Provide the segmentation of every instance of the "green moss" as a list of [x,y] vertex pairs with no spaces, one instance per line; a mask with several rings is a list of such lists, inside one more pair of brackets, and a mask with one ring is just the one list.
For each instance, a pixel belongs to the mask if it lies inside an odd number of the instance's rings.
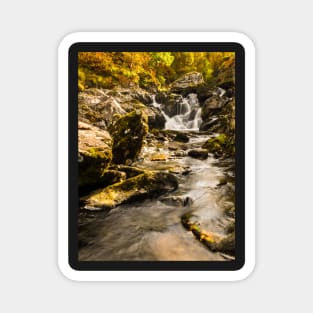
[[225,134],[220,134],[220,135],[214,138],[208,139],[208,141],[201,147],[205,149],[206,149],[211,153],[213,153],[215,157],[228,156],[233,156],[235,152],[235,143],[233,137],[229,136]]
[[103,182],[102,175],[103,177],[103,172],[107,167],[110,163],[112,159],[112,154],[110,149],[96,148],[91,148],[85,152],[80,154],[81,161],[79,163],[79,187],[92,186],[96,185]]
[[112,150],[113,156],[113,162],[117,164],[125,164],[130,161],[131,162],[135,160],[138,156],[140,152],[145,138],[148,132],[148,117],[143,111],[139,110],[135,110],[125,115],[120,118],[109,128],[113,141],[113,146]]
[[128,203],[137,200],[157,196],[177,188],[177,182],[176,177],[168,173],[146,171],[143,173],[138,175],[114,184],[103,189],[97,190],[90,195],[81,199],[87,205],[89,205],[101,208],[111,208],[124,203]]

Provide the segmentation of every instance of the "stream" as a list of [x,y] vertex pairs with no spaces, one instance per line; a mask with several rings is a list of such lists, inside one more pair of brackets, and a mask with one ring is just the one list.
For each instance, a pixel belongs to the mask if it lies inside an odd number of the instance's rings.
[[[191,149],[200,148],[209,137],[215,135],[199,132],[199,126],[201,122],[201,109],[194,94],[189,94],[175,116],[170,118],[163,113],[166,119],[166,127],[169,132],[182,133],[190,138],[188,143],[179,143],[173,148],[173,143],[165,140],[158,144],[148,140],[143,148],[139,160],[132,165],[140,168],[153,170],[186,169],[184,175],[179,174],[179,186],[175,191],[158,198],[119,206],[108,212],[80,212],[79,240],[84,243],[80,246],[79,259],[87,261],[126,260],[180,260],[191,261],[208,260],[212,261],[223,260],[229,260],[228,256],[218,252],[213,252],[196,239],[192,232],[185,229],[181,222],[182,215],[190,211],[202,228],[224,236],[230,218],[224,215],[224,207],[232,205],[229,201],[229,194],[234,192],[233,184],[227,183],[226,187],[220,188],[219,183],[227,178],[233,177],[232,161],[225,161],[223,167],[211,154],[204,160],[189,157],[187,151]],[[151,158],[154,154],[160,154],[164,156],[164,160],[156,161]],[[153,106],[158,107],[162,106],[154,101]]]

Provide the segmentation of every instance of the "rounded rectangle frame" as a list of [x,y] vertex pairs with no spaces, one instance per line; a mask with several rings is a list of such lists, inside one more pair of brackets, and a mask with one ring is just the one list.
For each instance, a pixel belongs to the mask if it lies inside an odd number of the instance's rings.
[[[59,45],[58,74],[58,208],[58,261],[62,274],[71,279],[81,281],[218,281],[228,281],[245,279],[253,270],[255,262],[255,54],[253,42],[246,36],[240,33],[210,32],[139,32],[134,33],[126,32],[99,33],[74,33],[65,37]],[[243,118],[245,122],[244,135],[245,140],[244,145],[245,149],[242,157],[244,164],[243,174],[245,183],[244,198],[244,221],[242,234],[244,235],[243,241],[244,245],[242,264],[233,269],[215,267],[213,270],[196,264],[198,262],[193,262],[193,266],[186,266],[174,268],[153,268],[153,270],[130,267],[114,268],[114,270],[104,270],[100,267],[90,268],[79,268],[74,265],[70,258],[70,244],[69,193],[69,164],[70,164],[68,139],[72,128],[69,124],[69,106],[70,88],[69,74],[71,70],[69,60],[70,52],[77,43],[81,45],[91,43],[110,43],[114,44],[123,43],[139,43],[143,44],[156,43],[184,43],[205,44],[214,43],[218,44],[229,43],[240,45],[244,52],[244,80],[243,93],[245,108]],[[123,264],[129,263],[123,260]],[[140,267],[140,262],[136,262]]]

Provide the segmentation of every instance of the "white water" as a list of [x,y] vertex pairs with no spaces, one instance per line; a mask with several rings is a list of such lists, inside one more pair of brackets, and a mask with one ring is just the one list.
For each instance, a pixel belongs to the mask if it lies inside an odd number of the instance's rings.
[[200,125],[202,121],[201,116],[201,108],[196,94],[192,93],[185,98],[180,102],[177,103],[177,111],[176,109],[177,114],[170,118],[162,109],[163,104],[157,103],[153,95],[153,101],[152,105],[155,107],[160,109],[162,113],[166,120],[165,129],[174,130],[199,130]]

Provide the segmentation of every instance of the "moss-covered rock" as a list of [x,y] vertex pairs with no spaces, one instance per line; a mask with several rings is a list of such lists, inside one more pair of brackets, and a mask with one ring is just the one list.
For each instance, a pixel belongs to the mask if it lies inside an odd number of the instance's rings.
[[96,186],[103,181],[102,175],[104,170],[108,165],[111,161],[112,155],[110,150],[106,150],[102,148],[91,148],[84,152],[85,153],[80,153],[79,158],[80,156],[79,163],[79,187],[90,186]]
[[86,123],[79,122],[78,127],[78,151],[79,173],[79,178],[78,183],[80,188],[98,187],[102,185],[106,178],[102,176],[104,171],[108,166],[112,159],[112,154],[111,147],[112,141],[108,132]]
[[208,139],[206,143],[201,147],[205,149],[206,149],[216,157],[220,157],[225,156],[223,157],[230,156],[234,156],[235,150],[235,144],[232,137],[230,137],[225,134],[221,134],[216,137]]
[[116,121],[109,129],[110,132],[113,139],[113,145],[112,149],[113,157],[112,161],[116,164],[130,164],[136,159],[140,152],[145,138],[148,132],[148,118],[146,114],[141,110],[135,110],[123,116]]
[[212,251],[216,252],[220,252],[227,253],[233,255],[235,251],[235,232],[233,228],[230,233],[226,235],[222,235],[202,229],[199,223],[194,220],[194,216],[190,213],[182,215],[181,221],[183,225],[187,230],[192,232],[195,237]]
[[173,174],[162,172],[143,171],[145,172],[138,175],[102,189],[96,190],[91,194],[81,199],[85,206],[89,207],[90,206],[103,209],[112,208],[124,203],[129,203],[134,201],[148,198],[152,198],[176,189],[179,186],[176,178]]
[[151,107],[144,107],[143,110],[147,115],[148,117],[148,121],[149,129],[164,129],[166,121],[165,117],[164,116],[159,108]]

